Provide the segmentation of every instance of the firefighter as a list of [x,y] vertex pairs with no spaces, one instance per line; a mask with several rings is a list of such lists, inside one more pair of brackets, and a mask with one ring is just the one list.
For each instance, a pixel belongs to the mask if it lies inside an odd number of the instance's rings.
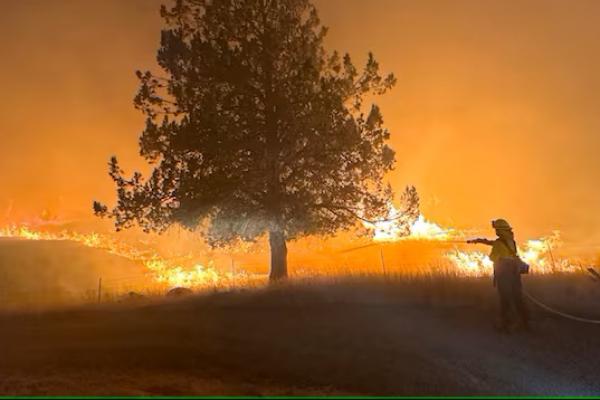
[[[489,257],[493,261],[494,269],[493,283],[498,291],[500,303],[500,321],[497,327],[500,331],[507,332],[519,327],[525,330],[529,330],[529,314],[522,295],[522,290],[520,265],[522,264],[518,256],[516,244],[512,228],[506,220],[502,219],[492,220],[492,226],[495,230],[498,237],[494,240],[482,239],[469,240],[467,243],[474,244],[483,244],[492,246],[492,250]],[[511,323],[511,309],[514,309],[519,319]]]

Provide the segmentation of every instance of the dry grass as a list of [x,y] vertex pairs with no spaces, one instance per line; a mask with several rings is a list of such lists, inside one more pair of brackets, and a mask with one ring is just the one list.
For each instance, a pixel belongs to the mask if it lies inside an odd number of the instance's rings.
[[[462,278],[448,275],[410,277],[365,275],[292,281],[285,284],[222,293],[208,292],[182,299],[151,298],[141,302],[79,307],[61,311],[0,314],[2,353],[0,360],[0,394],[128,394],[132,395],[285,394],[590,394],[600,392],[598,381],[600,328],[565,321],[535,311],[533,335],[500,336],[491,328],[497,300],[489,279]],[[528,276],[524,285],[547,300],[580,313],[590,312],[599,302],[600,285],[582,275]]]
[[[356,300],[363,302],[398,302],[416,305],[424,305],[444,308],[445,307],[470,306],[488,310],[496,307],[497,295],[492,283],[491,277],[465,277],[445,271],[438,273],[421,273],[412,275],[400,274],[383,275],[379,274],[365,273],[340,276],[297,278],[290,284],[301,290],[308,290],[312,286],[320,288],[319,293],[325,292],[334,297],[344,287],[348,292],[343,294],[345,299],[350,301],[354,298],[352,293],[374,292],[378,294],[367,298],[361,297]],[[559,273],[539,275],[532,274],[522,276],[524,290],[548,305],[572,312],[600,317],[600,282],[593,280],[587,273]]]
[[[419,264],[402,256],[408,245],[399,245],[387,254],[385,274],[379,261],[380,251],[376,246],[348,256],[347,264],[335,266],[331,260],[322,268],[298,267],[307,260],[296,259],[292,279],[286,283],[267,286],[265,277],[233,281],[219,287],[205,288],[194,296],[176,299],[165,297],[166,288],[142,283],[145,298],[126,297],[127,291],[140,291],[140,285],[129,275],[141,276],[140,266],[96,251],[65,243],[0,242],[0,272],[3,276],[2,309],[12,306],[13,310],[0,313],[0,394],[41,395],[133,395],[404,394],[600,394],[597,372],[600,368],[600,328],[563,320],[534,308],[534,334],[500,337],[492,328],[498,302],[490,278],[464,278],[434,264]],[[538,298],[556,308],[582,316],[600,318],[600,285],[584,273],[523,276],[524,287]],[[95,305],[98,274],[104,277],[103,304]],[[323,259],[337,248],[322,248]],[[409,261],[409,267],[393,260]]]

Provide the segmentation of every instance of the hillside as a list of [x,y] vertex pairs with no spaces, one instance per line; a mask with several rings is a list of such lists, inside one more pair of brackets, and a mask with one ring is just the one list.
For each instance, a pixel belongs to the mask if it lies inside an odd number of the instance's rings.
[[91,300],[97,296],[98,282],[102,277],[104,291],[107,295],[121,287],[139,282],[147,272],[143,266],[127,259],[96,249],[85,247],[75,243],[66,241],[36,241],[9,239],[0,239],[0,308],[15,307],[39,307]]

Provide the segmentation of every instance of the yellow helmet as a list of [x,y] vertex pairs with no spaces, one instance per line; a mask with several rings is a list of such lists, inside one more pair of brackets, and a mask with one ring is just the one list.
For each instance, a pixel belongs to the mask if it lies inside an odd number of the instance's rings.
[[492,227],[497,230],[512,230],[512,228],[508,222],[504,219],[499,219],[492,221]]

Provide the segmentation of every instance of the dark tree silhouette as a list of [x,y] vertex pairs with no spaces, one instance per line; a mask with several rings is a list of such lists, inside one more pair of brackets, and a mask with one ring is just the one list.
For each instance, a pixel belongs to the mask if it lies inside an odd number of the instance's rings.
[[[364,107],[363,100],[366,95],[382,95],[396,83],[393,75],[381,76],[377,61],[370,53],[363,71],[356,70],[349,55],[327,54],[322,45],[327,30],[321,26],[315,7],[307,0],[178,0],[172,8],[162,6],[161,13],[166,22],[157,59],[165,75],[160,77],[150,72],[137,72],[141,85],[134,103],[148,118],[140,140],[141,154],[155,169],[146,181],[139,172],[127,179],[114,156],[110,162],[110,175],[117,185],[118,203],[113,210],[94,202],[96,214],[115,218],[117,230],[138,224],[147,231],[162,231],[175,222],[193,230],[203,225],[207,241],[214,246],[226,245],[237,239],[252,240],[268,232],[271,251],[271,280],[287,276],[287,241],[304,235],[329,234],[356,224],[356,218],[371,219],[384,214],[393,192],[381,179],[393,166],[395,154],[385,143],[389,137],[378,106]],[[414,213],[417,201],[414,189],[408,188],[408,213]]]

